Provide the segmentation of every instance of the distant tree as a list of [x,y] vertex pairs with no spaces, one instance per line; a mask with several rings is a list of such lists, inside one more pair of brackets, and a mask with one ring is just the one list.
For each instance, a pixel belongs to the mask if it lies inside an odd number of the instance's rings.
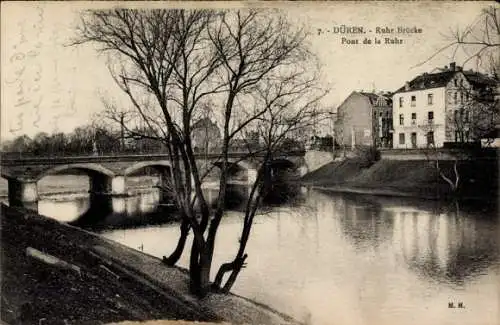
[[60,132],[58,133],[52,134],[48,140],[50,144],[51,152],[55,154],[64,154],[68,147],[68,140],[65,134]]
[[28,152],[32,151],[33,147],[33,140],[29,137],[26,135],[22,135],[17,137],[11,142],[2,144],[4,145],[3,149],[4,151],[17,152]]
[[92,152],[95,130],[91,125],[78,127],[69,135],[68,151],[74,154],[89,154]]
[[33,139],[33,143],[32,152],[38,155],[47,155],[52,153],[53,151],[51,144],[50,136],[48,133],[44,132],[38,132]]
[[110,154],[119,152],[121,147],[119,134],[115,131],[109,130],[105,128],[96,128],[94,131],[94,138],[95,144],[100,154]]
[[4,140],[3,142],[2,140],[1,147],[1,151],[4,152],[10,151],[10,149],[12,145],[14,140]]

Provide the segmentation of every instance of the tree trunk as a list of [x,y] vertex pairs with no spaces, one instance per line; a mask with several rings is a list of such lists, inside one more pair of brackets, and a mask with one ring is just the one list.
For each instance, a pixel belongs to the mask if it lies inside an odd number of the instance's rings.
[[210,288],[210,273],[212,257],[212,251],[208,249],[207,245],[203,245],[203,248],[194,238],[192,246],[190,260],[190,265],[189,269],[190,275],[190,289],[191,293],[201,298],[203,298],[208,292]]
[[200,255],[197,243],[195,238],[193,240],[190,257],[190,264],[189,268],[190,278],[190,289],[191,293],[195,295],[200,296],[200,285],[201,281],[200,276],[200,270],[199,255]]
[[[259,201],[261,200],[263,192],[266,192],[266,185],[271,182],[271,175],[268,174],[272,172],[271,168],[266,168],[263,166],[258,172],[257,178],[253,186],[248,199],[240,243],[236,257],[232,262],[223,264],[219,269],[214,282],[213,287],[227,293],[230,291],[235,282],[238,275],[245,264],[245,261],[248,256],[245,252],[246,245],[248,241],[253,223],[253,218],[259,205]],[[221,289],[224,273],[231,272],[228,279],[223,287]],[[261,183],[262,178],[264,178],[263,183]]]
[[165,256],[163,256],[163,262],[168,265],[171,266],[175,265],[178,261],[182,255],[186,243],[190,228],[189,226],[189,222],[184,219],[181,224],[180,228],[181,232],[177,245],[175,249],[168,258]]
[[212,251],[206,249],[200,253],[199,263],[200,279],[199,297],[204,297],[209,292],[210,288],[210,276],[212,257]]
[[233,270],[225,284],[222,290],[224,292],[228,293],[231,289],[235,282],[235,281],[241,270],[244,266],[245,265],[245,261],[248,256],[249,255],[245,254],[241,257],[239,256],[234,260],[233,265]]

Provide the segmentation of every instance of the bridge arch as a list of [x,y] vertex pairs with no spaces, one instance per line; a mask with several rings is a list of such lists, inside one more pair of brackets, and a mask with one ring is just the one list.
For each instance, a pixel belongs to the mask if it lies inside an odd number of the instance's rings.
[[85,163],[81,164],[71,164],[59,165],[43,171],[36,176],[35,180],[37,181],[46,176],[56,174],[63,171],[68,170],[78,170],[86,172],[91,178],[94,174],[99,174],[111,178],[115,176],[114,172],[106,168],[101,165],[93,163]]
[[[246,181],[249,183],[253,183],[257,176],[257,170],[259,167],[259,162],[253,161],[242,160],[237,162],[229,161],[230,166],[229,171],[230,177],[234,180],[242,181]],[[273,174],[277,171],[287,171],[291,170],[295,171],[298,167],[296,163],[290,159],[284,158],[276,158],[270,161],[271,171]],[[222,167],[222,162],[215,162],[214,165],[220,168]]]
[[[154,185],[153,186],[159,189],[160,199],[160,204],[171,205],[173,204],[175,195],[173,192],[173,184],[171,180],[172,176],[172,164],[168,161],[144,161],[135,164],[125,169],[123,178],[130,176],[139,171],[146,168],[151,168],[155,170],[158,174],[159,178],[159,182]],[[124,185],[126,180],[123,180]]]
[[283,169],[293,169],[297,168],[296,164],[292,161],[288,159],[284,158],[277,158],[272,160],[271,161],[271,166],[272,168]]
[[[230,179],[229,182],[233,181],[250,183],[254,181],[257,173],[256,167],[247,161],[228,161],[229,165],[229,175]],[[222,162],[217,161],[212,164],[219,168],[222,168]]]
[[144,168],[148,168],[148,167],[156,169],[161,172],[168,170],[170,171],[172,167],[170,162],[166,161],[143,161],[145,162],[140,162],[133,165],[125,169],[124,174],[126,176],[138,171]]

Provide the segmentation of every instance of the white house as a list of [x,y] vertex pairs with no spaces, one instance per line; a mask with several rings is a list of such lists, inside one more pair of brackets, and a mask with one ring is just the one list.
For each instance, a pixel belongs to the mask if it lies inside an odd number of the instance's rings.
[[468,122],[468,114],[465,103],[469,101],[472,93],[478,89],[489,89],[495,85],[495,81],[482,74],[470,70],[466,71],[452,63],[437,73],[425,73],[408,82],[393,94],[393,148],[399,149],[404,148],[423,148],[431,144],[441,148],[445,142],[459,142],[456,138],[461,137],[462,142],[473,138],[466,126],[459,129],[456,117],[459,110],[462,121]]

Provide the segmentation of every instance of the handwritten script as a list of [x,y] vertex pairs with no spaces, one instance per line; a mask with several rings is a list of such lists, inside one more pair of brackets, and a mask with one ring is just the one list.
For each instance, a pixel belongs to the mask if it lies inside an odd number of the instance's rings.
[[[42,32],[44,28],[44,9],[38,6],[36,19],[32,21],[28,20],[22,21],[17,24],[19,35],[19,40],[13,47],[13,52],[8,59],[10,73],[5,80],[6,87],[14,97],[14,106],[7,109],[13,109],[17,111],[17,117],[9,122],[9,131],[16,136],[22,130],[25,116],[29,114],[34,114],[34,119],[33,126],[37,128],[40,120],[40,108],[43,102],[44,97],[41,88],[41,83],[43,67],[38,58],[41,52],[42,44],[39,40]],[[30,39],[38,40],[34,42],[28,40],[27,35],[30,35]]]

